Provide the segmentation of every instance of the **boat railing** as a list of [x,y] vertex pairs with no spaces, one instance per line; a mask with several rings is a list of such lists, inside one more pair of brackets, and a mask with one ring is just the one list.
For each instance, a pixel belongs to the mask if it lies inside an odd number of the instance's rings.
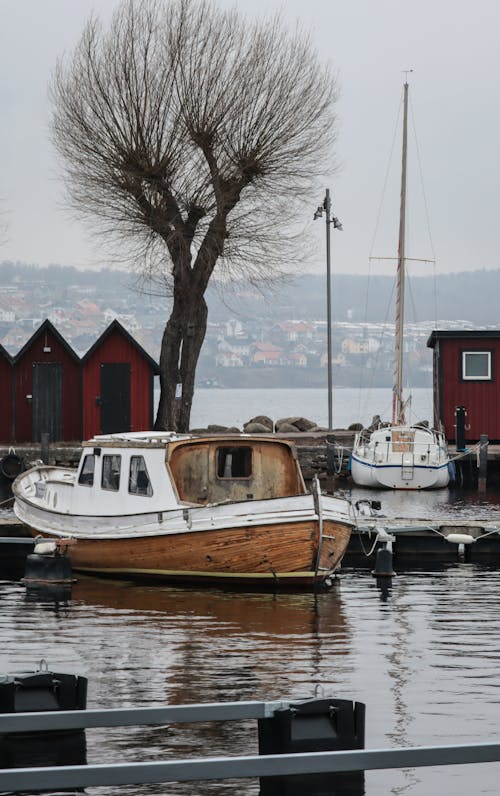
[[[51,766],[0,770],[0,790],[11,792],[49,790],[103,786],[139,785],[156,783],[304,775],[327,773],[485,763],[500,761],[500,742],[412,747],[312,752],[158,760],[153,762],[111,763],[104,764]],[[272,718],[277,710],[289,709],[290,702],[236,702],[230,703],[196,704],[150,708],[61,711],[0,714],[0,733],[80,730],[94,728],[208,721],[260,719]]]
[[431,441],[427,440],[409,440],[399,441],[392,438],[382,441],[373,441],[368,433],[360,432],[355,445],[356,452],[367,460],[375,463],[389,460],[393,463],[402,462],[410,456],[413,464],[426,464],[435,465],[445,463],[449,458],[444,437],[437,432]]

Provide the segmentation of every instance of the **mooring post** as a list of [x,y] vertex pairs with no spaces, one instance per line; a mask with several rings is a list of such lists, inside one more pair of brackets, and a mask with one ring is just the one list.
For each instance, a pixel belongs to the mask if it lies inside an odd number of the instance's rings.
[[487,476],[487,469],[488,447],[489,441],[487,435],[480,435],[480,442],[478,462],[478,492],[486,492]]
[[45,432],[41,432],[41,458],[44,464],[49,464],[49,433]]
[[334,495],[335,460],[335,444],[333,435],[327,435],[326,440],[326,490],[327,494]]
[[466,440],[465,436],[466,428],[466,421],[465,421],[467,414],[466,408],[462,406],[458,406],[455,408],[456,426],[456,451],[466,451]]

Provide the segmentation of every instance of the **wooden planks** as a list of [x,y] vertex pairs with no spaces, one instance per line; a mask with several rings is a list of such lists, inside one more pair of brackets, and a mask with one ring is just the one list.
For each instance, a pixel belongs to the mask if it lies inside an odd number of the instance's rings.
[[[69,553],[73,567],[93,571],[149,575],[180,576],[213,579],[240,578],[245,581],[295,576],[311,580],[316,569],[319,540],[318,521],[312,520],[174,534],[160,537],[143,537],[136,539],[78,540]],[[348,544],[351,530],[349,526],[327,521],[324,527],[325,538],[321,547],[320,566],[328,570],[334,569],[340,561]]]

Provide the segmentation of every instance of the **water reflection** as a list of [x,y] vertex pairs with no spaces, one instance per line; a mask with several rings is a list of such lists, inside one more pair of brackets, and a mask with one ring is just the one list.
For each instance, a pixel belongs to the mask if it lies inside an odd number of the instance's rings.
[[[497,609],[500,577],[498,569],[457,562],[433,570],[424,563],[420,570],[413,566],[399,572],[383,590],[369,571],[345,570],[332,592],[321,594],[248,594],[136,585],[126,582],[80,577],[68,599],[32,599],[23,585],[6,579],[0,582],[0,673],[30,668],[43,657],[53,670],[72,672],[89,677],[88,707],[116,707],[242,700],[295,700],[326,695],[366,702],[366,747],[481,742],[496,736],[498,721],[498,672],[500,664],[500,615]],[[106,729],[87,731],[87,758],[90,763],[150,760],[175,757],[250,754],[257,751],[257,722],[222,722],[211,724]],[[366,796],[406,793],[417,796],[430,793],[497,794],[500,769],[499,765],[454,767],[408,772],[367,772]],[[225,783],[168,784],[141,788],[141,795],[158,794],[256,796],[259,787],[255,780]],[[105,788],[87,789],[90,796],[138,795],[137,787],[115,791]]]
[[[116,651],[112,627],[108,628],[101,652],[108,660],[115,649],[115,674],[118,661],[120,669],[119,689],[125,699],[133,694],[133,704],[174,704],[244,700],[299,699],[312,696],[317,691],[332,693],[332,687],[324,677],[324,664],[333,654],[345,658],[349,649],[349,626],[344,613],[340,588],[316,597],[311,594],[244,594],[213,590],[193,591],[170,587],[138,586],[125,582],[81,578],[73,588],[73,602],[78,611],[85,609],[99,616],[99,621],[108,624],[108,615],[120,620],[121,630],[141,639],[139,643],[141,662],[138,670],[138,644]],[[111,755],[126,755],[129,760],[195,756],[257,753],[257,723],[250,721],[139,728],[107,732],[106,744]],[[224,792],[252,794],[258,792],[256,781],[244,783],[204,784],[194,791],[185,785],[170,785],[167,793],[217,793]],[[299,664],[291,668],[287,665],[292,658]]]
[[72,586],[69,584],[47,583],[31,583],[25,585],[25,598],[27,602],[39,603],[40,605],[55,609],[57,611],[68,608],[72,597]]
[[480,493],[476,490],[464,490],[457,487],[452,487],[445,489],[415,492],[382,490],[369,490],[353,486],[344,493],[354,502],[368,498],[381,501],[382,512],[386,517],[397,518],[432,520],[446,519],[481,520],[500,520],[500,492],[496,489],[490,489],[485,493]]
[[[312,684],[308,678],[308,688],[323,687],[321,665],[324,644],[331,639],[335,644],[335,654],[344,655],[348,654],[349,630],[343,608],[340,589],[316,596],[309,594],[234,594],[215,590],[191,591],[186,589],[136,586],[131,583],[82,578],[73,587],[73,600],[76,605],[99,608],[100,622],[107,621],[108,616],[120,617],[120,625],[138,630],[145,641],[141,647],[144,665],[160,667],[159,652],[156,648],[154,658],[149,658],[150,636],[160,633],[163,641],[161,656],[164,661],[161,699],[174,703],[193,701],[193,690],[204,695],[202,701],[217,701],[221,698],[258,699],[274,685],[280,692],[296,698],[302,697],[300,675],[297,682],[289,684],[287,669],[281,665],[291,656],[299,653],[316,672]],[[121,650],[122,664],[135,659],[137,649]],[[135,627],[140,615],[140,628]]]

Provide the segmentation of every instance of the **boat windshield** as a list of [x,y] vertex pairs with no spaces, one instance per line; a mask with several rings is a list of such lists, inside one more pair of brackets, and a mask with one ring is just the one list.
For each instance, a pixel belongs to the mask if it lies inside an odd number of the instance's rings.
[[94,482],[95,462],[95,458],[94,454],[89,454],[84,457],[79,476],[78,481],[79,484],[87,486],[92,486]]
[[103,489],[113,491],[118,491],[120,486],[121,456],[117,454],[109,454],[102,457],[102,466],[101,485]]
[[136,456],[131,456],[130,463],[128,490],[130,494],[146,496],[152,496],[153,492],[151,482],[144,458],[141,454]]

